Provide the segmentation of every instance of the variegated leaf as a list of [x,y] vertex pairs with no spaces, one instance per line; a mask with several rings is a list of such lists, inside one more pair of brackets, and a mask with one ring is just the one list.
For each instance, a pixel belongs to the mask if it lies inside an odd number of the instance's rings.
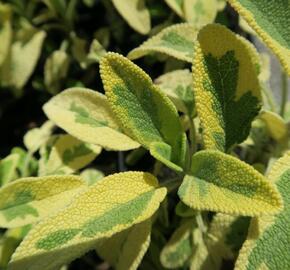
[[259,36],[279,58],[286,72],[290,75],[290,27],[289,29],[290,21],[290,2],[287,0],[257,0],[253,1],[249,0],[229,0],[229,2],[236,10],[249,24],[255,31]]
[[260,87],[257,75],[254,55],[250,48],[248,42],[234,34],[223,26],[215,24],[204,26],[198,35],[198,41],[195,48],[195,54],[193,68],[196,107],[203,129],[203,137],[206,149],[217,149],[223,151],[228,151],[234,144],[239,143],[246,139],[249,133],[252,121],[259,111],[261,98]]
[[166,28],[148,40],[138,47],[134,49],[128,54],[128,58],[133,60],[144,56],[151,53],[162,53],[190,63],[192,62],[194,49],[194,42],[195,42],[198,30],[197,28],[188,23],[184,23],[180,24],[177,24]]
[[107,239],[101,240],[97,243],[97,251],[100,256],[112,266],[117,270],[136,270],[140,263],[149,246],[150,242],[151,226],[151,221],[150,219],[135,225],[131,227],[126,230],[120,232]]
[[290,254],[289,250],[290,238],[290,199],[289,195],[290,183],[290,152],[287,152],[284,156],[277,161],[272,167],[268,176],[270,181],[276,184],[284,202],[284,208],[278,213],[274,215],[267,215],[257,218],[252,219],[249,230],[246,242],[244,244],[240,252],[238,259],[236,263],[235,270],[239,270],[266,269],[270,270],[275,269],[279,270],[290,269]]
[[205,210],[216,211],[224,213],[241,215],[246,216],[258,216],[262,214],[270,214],[280,212],[282,204],[280,195],[274,185],[249,165],[236,158],[218,151],[212,150],[203,150],[194,155],[192,159],[191,175],[187,175],[184,179],[182,184],[179,189],[178,193],[180,198],[187,205],[198,210]]
[[116,53],[109,53],[101,59],[101,76],[109,103],[116,117],[127,132],[144,147],[150,150],[150,152],[154,157],[173,169],[181,172],[185,162],[185,152],[186,150],[185,137],[180,124],[177,111],[172,102],[153,83],[150,77],[141,69],[126,58]]
[[26,178],[22,178],[6,185],[0,189],[0,227],[12,228],[29,224],[34,223],[58,211],[71,202],[75,195],[86,188],[85,182],[80,177],[74,176],[48,176],[38,178],[32,177]]
[[95,91],[84,88],[71,88],[66,90],[54,97],[44,105],[43,109],[47,116],[56,124],[73,136],[87,143],[96,144],[112,150],[129,150],[139,147],[139,144],[131,139],[123,133],[116,121],[109,107],[105,96]]
[[103,238],[108,238],[114,235],[146,220],[151,217],[158,208],[160,203],[164,198],[166,194],[166,188],[158,188],[158,183],[156,178],[148,173],[138,172],[127,172],[112,175],[104,178],[76,197],[73,203],[52,217],[37,224],[30,232],[13,255],[9,269],[18,270],[28,268],[31,270],[47,270],[54,269],[82,255],[91,249],[94,249],[98,241]]

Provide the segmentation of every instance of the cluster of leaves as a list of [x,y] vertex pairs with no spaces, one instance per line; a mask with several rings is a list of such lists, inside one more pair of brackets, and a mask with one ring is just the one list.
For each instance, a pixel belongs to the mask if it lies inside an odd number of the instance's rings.
[[[286,74],[290,74],[289,33],[290,3],[286,1],[214,0],[167,0],[163,3],[141,0],[121,1],[67,1],[49,0],[19,1],[15,0],[0,4],[0,51],[0,86],[17,97],[24,95],[29,85],[37,90],[46,89],[53,97],[44,104],[43,110],[48,119],[41,127],[30,129],[23,138],[25,148],[15,147],[8,156],[0,160],[0,227],[5,229],[0,234],[0,269],[69,269],[72,261],[81,256],[82,270],[85,263],[95,269],[97,264],[119,270],[136,269],[224,269],[235,262],[235,269],[289,269],[290,175],[289,117],[284,99],[279,114],[272,98],[268,83],[270,75],[267,56],[259,54],[251,42],[227,28],[230,5],[246,20],[240,26],[255,32],[279,58]],[[79,37],[82,10],[101,9],[109,16],[107,25],[96,27],[89,39]],[[112,170],[105,173],[97,169],[98,159],[103,153],[117,151],[120,157],[126,156],[126,165],[135,170],[116,173]],[[132,36],[137,46],[130,50],[122,48],[129,45],[124,41],[128,27],[136,31]],[[44,62],[43,77],[36,70],[43,50],[51,51]],[[151,72],[153,79],[131,60],[139,60],[148,70],[159,66],[160,72]],[[154,160],[148,172],[136,171],[145,160]],[[89,88],[96,78],[100,78],[97,91]],[[57,34],[62,36],[61,43],[47,37]],[[82,74],[82,80],[74,79],[74,73]],[[107,50],[128,53],[127,57]],[[144,35],[150,35],[149,39],[144,41]],[[66,132],[61,134],[57,126]],[[84,255],[93,250],[93,255]]]

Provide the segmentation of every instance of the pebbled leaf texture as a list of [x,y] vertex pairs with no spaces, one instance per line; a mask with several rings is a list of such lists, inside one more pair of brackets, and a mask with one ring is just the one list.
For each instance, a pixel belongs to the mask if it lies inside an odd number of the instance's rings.
[[144,0],[132,0],[128,1],[118,0],[112,0],[113,3],[115,7],[121,15],[127,22],[132,28],[141,34],[148,34],[151,28],[150,14],[149,11],[146,6]]
[[151,220],[149,219],[133,226],[124,231],[122,231],[105,240],[100,240],[97,244],[97,252],[101,258],[102,258],[117,270],[136,270],[138,267],[150,244],[151,224]]
[[34,177],[22,178],[6,185],[0,189],[0,227],[11,228],[22,226],[36,222],[58,211],[71,202],[74,196],[86,188],[85,182],[79,176],[47,176],[38,178]]
[[132,60],[142,57],[148,54],[155,53],[162,53],[175,58],[188,62],[192,63],[194,48],[194,42],[196,39],[198,28],[188,23],[183,23],[181,24],[177,24],[166,28],[148,40],[138,47],[129,52],[127,57]]
[[57,125],[73,136],[85,142],[98,145],[111,150],[116,150],[120,151],[133,149],[139,147],[138,143],[134,141],[124,134],[117,123],[107,102],[107,98],[103,95],[95,91],[85,88],[70,88],[57,95],[54,97],[44,105],[43,109],[47,116]]
[[143,146],[148,149],[153,156],[173,169],[181,171],[184,164],[185,152],[186,148],[185,135],[182,130],[177,111],[170,99],[157,87],[153,83],[150,77],[141,69],[126,58],[116,53],[109,53],[101,59],[101,76],[109,103],[116,117],[126,132]]
[[290,27],[289,29],[290,21],[290,0],[257,0],[253,1],[249,0],[229,0],[229,2],[233,7],[247,22],[255,31],[258,35],[277,56],[280,60],[283,67],[288,75],[290,75]]
[[215,149],[227,152],[235,143],[240,143],[247,138],[251,125],[252,121],[258,113],[260,109],[261,96],[260,89],[253,52],[250,50],[249,45],[243,38],[239,37],[223,26],[216,24],[206,25],[199,33],[197,42],[195,48],[195,55],[193,63],[193,67],[195,98],[197,111],[200,118],[203,130],[203,138],[206,149]]
[[177,70],[169,72],[164,74],[159,77],[154,81],[160,88],[171,100],[175,105],[178,110],[192,116],[194,111],[194,94],[192,84],[193,84],[192,80],[192,76],[191,72],[187,69]]
[[194,155],[192,159],[191,175],[187,175],[184,179],[182,184],[179,189],[178,194],[181,200],[187,205],[198,210],[204,210],[215,211],[230,214],[235,214],[245,216],[258,216],[264,214],[276,213],[281,210],[282,203],[281,198],[275,186],[267,180],[264,176],[247,164],[234,157],[215,150],[203,150]]
[[270,171],[268,176],[271,182],[275,183],[282,197],[284,204],[284,208],[278,213],[274,215],[267,215],[252,219],[249,230],[246,242],[244,244],[240,252],[238,259],[236,263],[235,270],[274,269],[281,270],[290,269],[290,254],[289,250],[290,236],[290,200],[289,196],[290,182],[290,152],[288,152],[274,164]]
[[158,183],[156,178],[150,174],[141,172],[128,172],[111,175],[102,179],[92,186],[86,191],[77,196],[73,202],[67,207],[50,218],[38,223],[30,232],[15,252],[8,268],[13,270],[24,269],[37,270],[41,269],[46,270],[54,269],[82,255],[91,249],[95,248],[98,241],[103,238],[108,238],[114,235],[146,220],[152,216],[158,208],[160,203],[164,198],[166,194],[166,188],[158,188]]

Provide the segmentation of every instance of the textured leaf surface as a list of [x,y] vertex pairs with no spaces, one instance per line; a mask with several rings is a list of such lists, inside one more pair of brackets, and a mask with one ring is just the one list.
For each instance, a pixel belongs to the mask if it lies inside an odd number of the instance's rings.
[[238,270],[247,269],[251,270],[260,269],[278,269],[276,270],[290,269],[290,254],[289,250],[290,236],[290,199],[289,195],[290,185],[290,152],[288,152],[274,164],[268,176],[270,180],[276,184],[282,196],[285,208],[275,215],[269,216],[270,215],[252,219],[249,230],[246,242],[244,244],[238,258],[235,269]]
[[164,247],[160,255],[160,259],[163,266],[166,268],[172,269],[184,266],[189,259],[193,252],[192,247],[192,241],[193,221],[189,220],[176,229],[168,242]]
[[220,257],[226,259],[234,259],[246,238],[248,228],[250,221],[250,217],[235,216],[219,213],[217,213],[214,217],[211,223],[208,233],[210,236],[207,242],[212,254]]
[[249,0],[229,0],[229,2],[237,11],[248,23],[255,31],[259,36],[279,58],[286,72],[290,75],[290,27],[289,29],[290,21],[290,2],[287,0],[257,0],[253,1]]
[[258,113],[260,108],[261,93],[256,71],[256,67],[253,58],[253,52],[249,49],[249,45],[242,38],[237,36],[223,26],[215,24],[205,26],[199,33],[198,40],[195,49],[195,55],[193,67],[195,96],[197,111],[200,118],[203,129],[203,137],[206,148],[215,149],[226,151],[233,145],[241,142],[247,138],[251,126],[251,122]]
[[184,180],[178,191],[179,196],[184,203],[194,209],[216,211],[231,214],[237,214],[247,216],[255,216],[263,214],[269,214],[277,212],[281,209],[281,198],[275,186],[268,181],[264,176],[259,173],[249,165],[231,156],[218,151],[210,150],[203,150],[194,155],[192,159],[191,175],[187,175]]
[[185,135],[182,130],[179,120],[177,111],[170,99],[155,86],[149,76],[141,69],[126,58],[116,53],[109,53],[101,60],[101,76],[108,100],[115,115],[122,125],[125,131],[131,134],[132,138],[138,141],[141,145],[150,150],[151,154],[156,158],[170,167],[180,171],[184,163],[185,151]]
[[142,34],[147,34],[150,30],[151,28],[150,15],[149,11],[145,5],[145,1],[143,0],[132,0],[128,1],[118,0],[112,0],[113,3],[117,10],[133,29]]
[[259,118],[265,122],[267,129],[271,137],[278,141],[285,139],[288,133],[288,129],[287,124],[282,117],[275,113],[270,111],[262,111],[259,116]]
[[150,242],[151,226],[151,221],[150,219],[138,224],[137,224],[126,230],[118,233],[114,235],[110,238],[105,240],[100,240],[97,244],[97,251],[100,256],[112,266],[117,270],[136,270],[140,263],[149,246]]
[[0,48],[0,68],[8,54],[11,42],[12,34],[12,29],[10,19],[11,21],[11,9],[9,5],[5,5],[0,3],[0,41],[1,39]]
[[166,194],[166,188],[158,188],[157,178],[147,173],[137,172],[128,172],[112,175],[104,178],[93,185],[86,191],[77,196],[73,203],[62,211],[40,223],[35,226],[21,244],[14,254],[9,269],[17,270],[29,268],[31,270],[42,270],[54,269],[82,255],[90,249],[94,249],[99,239],[109,237],[134,225],[142,222],[151,217],[156,210]]
[[32,177],[20,179],[6,185],[0,189],[0,227],[4,227],[11,228],[33,223],[56,212],[71,202],[74,196],[86,187],[82,179],[76,176],[48,176],[38,178]]
[[192,84],[193,84],[191,72],[187,69],[182,70],[176,70],[162,75],[155,80],[155,82],[160,88],[171,100],[179,111],[192,115],[194,110],[194,97]]
[[215,19],[218,9],[218,5],[217,0],[209,0],[205,1],[201,0],[184,0],[184,5],[183,3],[185,17],[186,21],[193,24],[194,26],[199,27],[203,26],[210,23],[213,23]]
[[97,92],[84,88],[70,88],[54,97],[44,105],[43,109],[48,117],[59,126],[73,136],[85,142],[100,145],[100,146],[114,150],[127,150],[136,148],[140,145],[131,139],[122,132],[115,120],[109,107],[105,96]]
[[130,59],[136,59],[144,56],[148,54],[156,52],[165,54],[187,62],[192,62],[193,56],[194,46],[193,44],[196,39],[197,33],[197,28],[187,23],[183,23],[168,27],[163,30],[159,33],[143,43],[143,44],[129,52],[128,57]]
[[10,154],[10,155],[0,161],[0,187],[15,179],[16,174],[16,170],[19,160],[19,156],[16,154]]
[[49,155],[48,159],[40,172],[40,175],[59,174],[70,174],[87,165],[95,159],[97,155],[101,152],[101,146],[87,144],[77,139],[70,135],[66,134],[67,135],[60,135],[55,138],[52,146]]

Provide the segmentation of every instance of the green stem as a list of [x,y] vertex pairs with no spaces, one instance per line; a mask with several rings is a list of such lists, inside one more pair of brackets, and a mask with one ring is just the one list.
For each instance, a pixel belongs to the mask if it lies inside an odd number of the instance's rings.
[[196,215],[196,221],[199,228],[202,233],[206,233],[207,231],[207,227],[204,222],[200,211],[198,211]]
[[285,72],[282,72],[281,77],[281,101],[280,114],[283,118],[285,114],[285,112],[288,96],[288,78]]

